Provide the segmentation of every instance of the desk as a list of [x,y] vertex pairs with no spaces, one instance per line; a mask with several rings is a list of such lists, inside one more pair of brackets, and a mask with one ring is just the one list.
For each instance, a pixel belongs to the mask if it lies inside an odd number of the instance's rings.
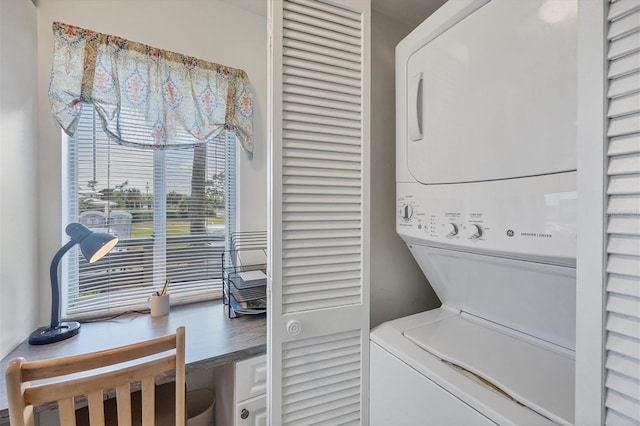
[[23,357],[29,361],[85,353],[133,343],[173,333],[180,326],[186,326],[186,374],[266,353],[266,323],[264,315],[239,317],[234,319],[228,319],[223,303],[219,300],[172,307],[169,315],[160,317],[152,317],[148,314],[132,314],[108,321],[82,324],[79,334],[67,340],[47,345],[37,346],[29,345],[26,340],[0,362],[2,372],[0,382],[0,424],[9,423],[5,378],[4,371],[9,360],[15,357]]

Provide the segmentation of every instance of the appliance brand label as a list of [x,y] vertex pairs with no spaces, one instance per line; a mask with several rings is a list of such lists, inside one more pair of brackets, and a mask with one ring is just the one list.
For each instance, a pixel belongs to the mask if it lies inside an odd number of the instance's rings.
[[524,232],[521,232],[520,235],[524,237],[528,237],[545,238],[552,238],[552,234],[546,233],[525,232]]

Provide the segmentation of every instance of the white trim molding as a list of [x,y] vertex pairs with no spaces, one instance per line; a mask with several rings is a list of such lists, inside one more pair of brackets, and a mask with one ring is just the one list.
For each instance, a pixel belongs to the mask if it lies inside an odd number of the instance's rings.
[[577,157],[578,161],[577,274],[576,293],[576,388],[575,423],[581,425],[602,424],[604,417],[603,389],[604,347],[604,327],[605,247],[605,170],[606,77],[605,40],[606,4],[601,1],[579,1],[578,6],[578,133]]

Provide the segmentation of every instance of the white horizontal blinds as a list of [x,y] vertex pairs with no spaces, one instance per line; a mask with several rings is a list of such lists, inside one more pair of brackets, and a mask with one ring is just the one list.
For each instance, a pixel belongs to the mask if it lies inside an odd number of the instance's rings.
[[166,275],[171,281],[171,295],[183,298],[197,299],[213,297],[215,291],[221,289],[221,254],[224,249],[226,231],[227,227],[225,223],[226,211],[225,200],[226,184],[226,138],[222,135],[212,142],[189,150],[165,150],[166,161],[165,168],[167,203],[166,213],[167,223]]
[[324,2],[299,0],[284,1],[282,50],[283,92],[282,130],[283,134],[282,173],[283,194],[282,205],[283,236],[282,241],[282,313],[288,313],[360,303],[362,294],[362,25],[360,14]]
[[237,147],[234,134],[230,132],[226,132],[226,143],[225,162],[226,166],[225,170],[226,178],[226,186],[224,196],[225,208],[226,233],[225,235],[227,243],[226,249],[229,250],[228,243],[231,237],[231,233],[236,231],[237,222],[236,219],[236,191],[237,187],[236,174],[234,171],[237,167],[237,155],[236,157]]
[[361,330],[354,330],[315,338],[303,339],[285,343],[283,347],[283,375],[282,379],[283,389],[282,424],[324,424],[333,425],[358,423],[360,418]]
[[605,422],[612,425],[640,423],[640,3],[636,0],[617,0],[610,3],[609,13],[608,86],[609,107],[608,112],[608,203],[607,207],[608,221],[607,266],[606,375]]
[[[109,311],[119,311],[146,306],[148,295],[160,289],[166,277],[171,280],[172,303],[220,296],[221,253],[224,249],[226,230],[226,212],[225,197],[227,186],[227,149],[224,135],[200,148],[163,151],[161,156],[155,156],[153,151],[123,146],[109,140],[102,130],[100,119],[90,105],[84,105],[76,135],[71,139],[69,148],[67,201],[68,222],[81,222],[95,231],[110,232],[119,236],[120,241],[112,252],[97,262],[89,264],[77,250],[69,254],[65,284],[65,316],[94,315]],[[167,223],[162,230],[157,227],[163,222]]]
[[[153,153],[149,151],[134,151],[130,154],[128,148],[110,142],[102,130],[99,117],[91,106],[85,104],[75,135],[70,141],[76,155],[75,169],[69,162],[69,174],[75,174],[75,181],[69,181],[68,195],[69,215],[67,222],[80,222],[94,231],[109,232],[109,216],[121,215],[117,234],[121,240],[113,254],[90,266],[77,249],[68,256],[69,269],[77,271],[61,284],[66,287],[66,308],[62,311],[68,316],[94,313],[120,305],[127,306],[133,288],[146,281],[141,275],[152,268],[153,257],[135,258],[131,255],[145,252],[133,246],[130,253],[125,241],[138,234],[151,235],[153,231],[152,221],[142,222],[142,214],[147,218],[153,213],[149,206],[153,206]],[[111,273],[105,267],[106,261],[118,268]],[[138,295],[133,303],[142,304],[142,295]],[[134,221],[139,223],[139,230],[133,226]]]

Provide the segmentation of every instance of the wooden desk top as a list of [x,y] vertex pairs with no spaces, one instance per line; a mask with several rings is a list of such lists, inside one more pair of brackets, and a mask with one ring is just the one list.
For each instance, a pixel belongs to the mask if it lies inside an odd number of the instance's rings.
[[9,423],[8,406],[4,373],[8,361],[16,357],[22,357],[30,361],[91,352],[137,342],[175,332],[177,326],[186,326],[186,373],[209,368],[266,353],[266,324],[265,315],[244,316],[229,320],[221,300],[172,307],[169,315],[160,317],[152,317],[148,314],[132,314],[120,317],[114,320],[82,324],[79,334],[67,340],[47,345],[37,346],[29,345],[26,340],[0,362],[1,373],[0,384],[0,424]]

